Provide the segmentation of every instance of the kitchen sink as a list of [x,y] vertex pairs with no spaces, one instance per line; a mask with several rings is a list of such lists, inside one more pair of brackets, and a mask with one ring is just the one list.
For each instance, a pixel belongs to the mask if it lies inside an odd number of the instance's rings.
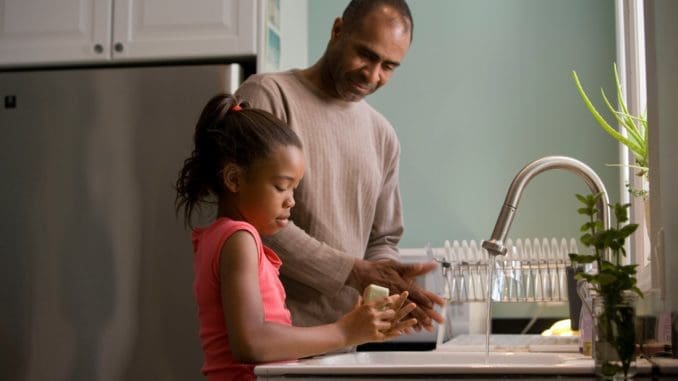
[[488,357],[485,352],[456,352],[426,351],[424,352],[362,352],[327,355],[301,360],[260,365],[255,368],[255,373],[260,376],[265,375],[295,374],[336,375],[423,374],[431,375],[438,374],[514,374],[518,375],[541,374],[593,374],[593,359],[574,353],[552,353],[506,352],[490,353]]
[[432,352],[363,352],[320,357],[308,360],[304,363],[308,365],[332,366],[349,365],[353,366],[366,365],[373,366],[377,365],[396,366],[439,366],[444,365],[483,366],[509,366],[518,365],[522,367],[527,365],[552,366],[563,363],[566,359],[558,354],[510,353],[492,353],[488,356],[484,353],[478,352],[462,353],[440,352],[434,351]]

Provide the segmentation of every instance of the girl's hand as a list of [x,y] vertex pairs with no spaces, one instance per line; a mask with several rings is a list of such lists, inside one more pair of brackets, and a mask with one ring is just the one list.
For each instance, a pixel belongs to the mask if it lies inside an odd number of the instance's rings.
[[372,302],[363,304],[360,297],[353,310],[342,317],[337,323],[344,335],[347,346],[360,344],[370,342],[383,341],[393,337],[400,336],[403,332],[409,333],[413,330],[410,328],[416,324],[416,319],[401,320],[409,313],[417,307],[414,303],[406,303],[407,295],[407,291],[400,294],[392,295],[386,298]]
[[409,294],[409,298],[418,305],[411,315],[417,319],[415,330],[420,331],[422,328],[432,332],[434,328],[433,322],[444,323],[444,317],[435,310],[435,305],[444,306],[445,302],[440,296],[419,286],[416,281],[416,277],[429,273],[438,267],[437,262],[404,263],[393,260],[381,260],[371,261],[360,259],[356,259],[346,284],[360,291],[372,283],[385,287],[395,293],[407,290]]

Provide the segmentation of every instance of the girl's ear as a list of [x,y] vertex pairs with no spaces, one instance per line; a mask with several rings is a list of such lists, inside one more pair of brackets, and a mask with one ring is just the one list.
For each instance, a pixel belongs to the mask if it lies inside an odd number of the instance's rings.
[[239,166],[233,163],[227,163],[222,172],[224,185],[226,189],[233,193],[238,193],[240,186],[240,181],[242,170]]

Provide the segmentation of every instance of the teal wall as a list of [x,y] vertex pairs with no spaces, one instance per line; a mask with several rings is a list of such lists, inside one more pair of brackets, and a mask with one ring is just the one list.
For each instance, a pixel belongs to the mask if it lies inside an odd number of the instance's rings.
[[[601,176],[613,200],[619,196],[619,169],[604,164],[618,162],[618,149],[614,141],[599,128],[580,100],[570,76],[572,69],[577,71],[585,87],[597,102],[601,86],[609,94],[614,94],[612,65],[615,60],[614,0],[409,0],[415,23],[413,44],[408,55],[388,85],[367,99],[392,122],[402,143],[401,186],[406,228],[401,247],[423,247],[428,241],[437,246],[447,239],[484,239],[489,237],[511,180],[524,165],[536,158],[555,154],[572,156],[586,162]],[[576,211],[579,206],[573,194],[589,192],[583,182],[572,173],[557,170],[544,173],[533,180],[524,192],[510,233],[510,237],[579,237],[578,228],[583,221]],[[348,1],[309,0],[309,63],[316,62],[326,46],[333,19],[340,15]]]

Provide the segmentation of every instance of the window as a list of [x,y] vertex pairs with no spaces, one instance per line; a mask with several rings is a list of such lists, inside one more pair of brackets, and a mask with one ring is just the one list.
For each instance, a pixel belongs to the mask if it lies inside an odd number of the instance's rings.
[[[636,115],[646,113],[647,95],[644,20],[644,5],[643,0],[617,0],[615,6],[616,10],[617,40],[617,65],[626,103],[631,114]],[[638,273],[639,287],[646,292],[653,288],[652,283],[651,251],[649,225],[649,203],[642,198],[630,196],[625,184],[637,189],[644,189],[648,186],[643,183],[643,179],[635,175],[635,170],[627,165],[633,164],[633,157],[624,145],[620,145],[620,162],[625,165],[620,167],[621,189],[620,194],[622,203],[631,202],[631,221],[640,224],[637,233],[633,235],[628,252],[633,253],[632,262],[638,264]]]

